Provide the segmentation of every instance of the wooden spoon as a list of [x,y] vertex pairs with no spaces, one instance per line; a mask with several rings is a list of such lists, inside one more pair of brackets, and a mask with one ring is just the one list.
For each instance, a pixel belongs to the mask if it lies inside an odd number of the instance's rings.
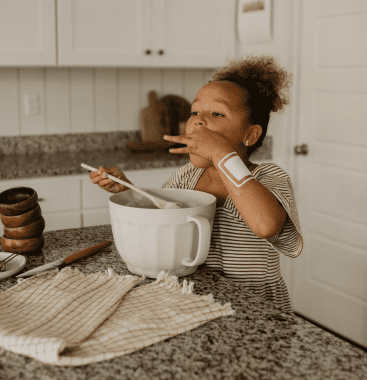
[[[155,197],[148,193],[140,189],[129,183],[115,177],[107,173],[103,173],[107,175],[107,178],[113,181],[117,182],[126,186],[138,192],[144,196],[148,198],[160,209],[180,209],[180,208],[176,203],[172,202],[168,202],[159,198]],[[81,165],[82,167],[91,171],[97,171],[99,170],[88,165],[82,163]]]

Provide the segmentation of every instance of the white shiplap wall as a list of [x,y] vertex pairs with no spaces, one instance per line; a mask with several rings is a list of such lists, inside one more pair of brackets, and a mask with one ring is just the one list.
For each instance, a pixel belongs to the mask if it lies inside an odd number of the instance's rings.
[[[191,103],[194,99],[197,92],[208,80],[212,70],[204,69],[151,69],[77,68],[1,68],[0,73],[0,136],[8,136],[117,131],[140,131],[140,110],[149,105],[148,96],[149,91],[154,90],[157,94],[158,100],[165,95],[172,94],[182,96]],[[40,111],[38,115],[25,115],[25,95],[39,95],[39,107]]]

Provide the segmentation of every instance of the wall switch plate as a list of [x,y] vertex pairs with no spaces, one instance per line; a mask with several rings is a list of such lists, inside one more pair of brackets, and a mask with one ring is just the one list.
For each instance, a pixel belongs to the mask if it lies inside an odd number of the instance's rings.
[[25,115],[27,116],[31,115],[35,115],[39,114],[39,94],[35,94],[31,95],[29,94],[25,94]]

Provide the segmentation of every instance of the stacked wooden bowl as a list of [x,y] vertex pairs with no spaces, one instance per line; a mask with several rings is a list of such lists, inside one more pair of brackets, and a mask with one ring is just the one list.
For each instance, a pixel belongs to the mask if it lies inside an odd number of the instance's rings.
[[22,254],[35,254],[40,253],[44,245],[44,237],[43,233],[45,226],[45,221],[41,214],[41,209],[38,203],[38,195],[34,189],[25,187],[12,188],[0,193],[0,207],[1,221],[4,226],[4,234],[1,239],[1,245],[4,251]]

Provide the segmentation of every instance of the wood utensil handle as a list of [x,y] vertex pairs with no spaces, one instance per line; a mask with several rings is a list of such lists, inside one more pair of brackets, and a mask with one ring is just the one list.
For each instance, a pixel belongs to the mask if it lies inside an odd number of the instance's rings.
[[113,243],[111,241],[107,241],[102,243],[101,243],[91,247],[81,250],[70,255],[64,258],[66,264],[69,264],[75,261],[88,256],[101,250],[107,247]]

